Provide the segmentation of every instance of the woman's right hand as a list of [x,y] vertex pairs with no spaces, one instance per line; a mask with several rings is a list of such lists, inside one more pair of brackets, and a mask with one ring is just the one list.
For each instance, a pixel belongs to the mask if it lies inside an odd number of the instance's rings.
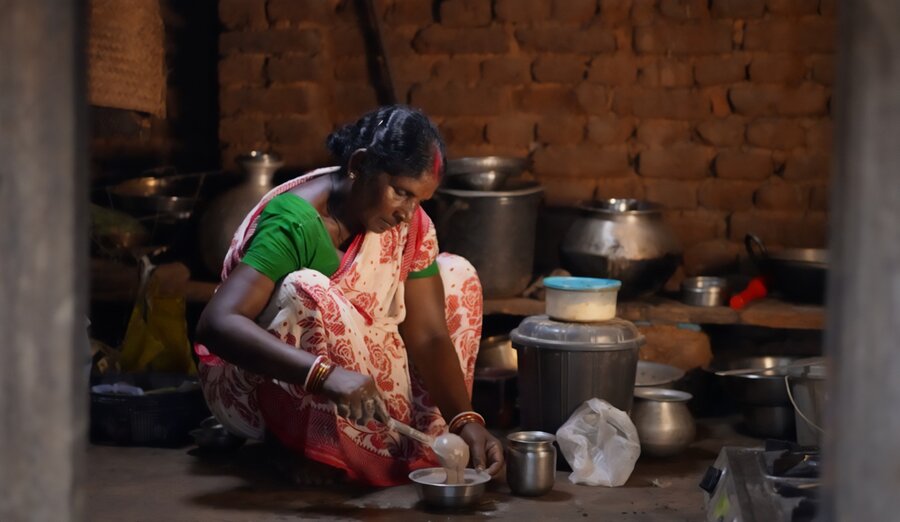
[[363,425],[374,419],[384,423],[390,418],[374,381],[370,376],[336,367],[323,383],[322,393],[337,405],[338,414],[352,422]]

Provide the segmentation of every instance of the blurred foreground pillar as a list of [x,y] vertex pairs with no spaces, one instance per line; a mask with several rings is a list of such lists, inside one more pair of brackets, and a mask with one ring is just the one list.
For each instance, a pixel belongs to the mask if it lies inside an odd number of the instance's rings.
[[855,0],[839,2],[839,47],[838,87],[833,100],[836,105],[836,168],[831,190],[830,261],[826,353],[831,357],[830,404],[826,426],[826,521],[886,521],[900,518],[900,358],[900,30],[900,3],[892,0]]
[[80,0],[0,0],[0,521],[66,521],[83,519],[80,483],[85,437],[87,395],[84,371],[88,357],[86,330],[87,182],[85,162],[83,31],[83,6]]

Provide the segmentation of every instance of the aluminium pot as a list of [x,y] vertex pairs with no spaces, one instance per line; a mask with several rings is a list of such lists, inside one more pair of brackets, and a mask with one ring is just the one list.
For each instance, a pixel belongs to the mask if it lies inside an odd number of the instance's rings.
[[681,248],[673,232],[663,220],[661,207],[652,203],[631,199],[609,199],[592,201],[580,207],[581,214],[572,224],[561,243],[561,260],[564,268],[574,275],[614,279],[622,281],[621,298],[628,298],[652,294],[659,291],[676,270],[681,258]]
[[633,399],[639,348],[644,344],[645,338],[632,323],[621,319],[592,323],[572,323],[556,321],[545,315],[527,317],[509,335],[518,354],[518,382],[521,424],[522,430],[554,433],[582,403],[592,398],[598,398],[625,412],[630,411]]
[[255,151],[251,152],[238,158],[238,162],[245,175],[243,183],[231,189],[214,199],[202,216],[199,227],[199,245],[204,266],[213,274],[217,275],[221,272],[224,260],[236,232],[246,216],[272,188],[273,175],[284,163],[278,155]]
[[771,369],[757,373],[716,375],[727,395],[731,399],[739,406],[745,426],[749,432],[759,437],[790,439],[795,436],[795,423],[793,409],[785,387],[785,370],[777,368],[792,364],[799,357],[789,356],[756,356],[737,358],[725,361],[714,361],[712,371],[719,371],[745,369]]
[[692,398],[691,394],[683,391],[652,387],[635,389],[635,402],[631,418],[638,432],[641,446],[641,456],[668,457],[682,452],[694,440],[696,433],[695,423],[686,403]]
[[532,280],[533,274],[535,235],[538,209],[544,189],[536,182],[510,180],[504,190],[492,191],[466,190],[447,188],[439,188],[429,205],[429,213],[433,217],[441,250],[464,257],[474,266],[480,278],[485,298],[497,298],[512,297],[521,294]]
[[789,301],[808,304],[820,304],[824,303],[828,264],[828,253],[827,249],[799,248],[784,249],[776,252],[769,251],[761,240],[756,235],[749,234],[745,235],[745,245],[749,255],[762,274],[770,278],[774,290],[778,291]]
[[786,372],[785,383],[796,417],[796,434],[798,443],[805,446],[822,446],[823,431],[825,412],[827,402],[826,391],[827,367],[823,364],[811,364],[806,366],[790,368]]

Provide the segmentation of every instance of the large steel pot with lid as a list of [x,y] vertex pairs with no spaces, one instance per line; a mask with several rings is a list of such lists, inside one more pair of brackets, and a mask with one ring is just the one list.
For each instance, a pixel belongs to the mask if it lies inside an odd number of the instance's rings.
[[561,243],[561,259],[563,267],[575,275],[622,280],[621,296],[625,298],[656,293],[674,273],[680,261],[681,248],[674,234],[662,219],[661,207],[652,203],[631,199],[607,199],[588,202],[580,208],[581,214],[571,225]]
[[484,297],[489,298],[511,297],[520,294],[529,284],[533,276],[535,237],[538,210],[543,190],[539,183],[520,180],[509,180],[502,190],[467,190],[442,187],[438,189],[427,210],[434,220],[441,250],[465,257],[476,269],[482,284]]
[[510,335],[514,347],[518,353],[518,384],[521,414],[521,425],[524,430],[536,430],[554,433],[584,401],[595,397],[606,401],[618,409],[628,412],[632,405],[639,348],[644,344],[645,338],[632,323],[620,319],[591,323],[568,323],[554,320],[545,315],[527,317]]

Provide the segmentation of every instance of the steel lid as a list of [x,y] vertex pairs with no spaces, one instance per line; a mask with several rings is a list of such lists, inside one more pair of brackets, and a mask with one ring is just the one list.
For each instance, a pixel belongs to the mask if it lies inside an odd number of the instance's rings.
[[566,351],[605,351],[635,349],[643,345],[646,339],[631,322],[620,319],[614,319],[602,322],[582,323],[563,322],[551,319],[545,315],[527,317],[509,334],[515,348],[532,347]]

